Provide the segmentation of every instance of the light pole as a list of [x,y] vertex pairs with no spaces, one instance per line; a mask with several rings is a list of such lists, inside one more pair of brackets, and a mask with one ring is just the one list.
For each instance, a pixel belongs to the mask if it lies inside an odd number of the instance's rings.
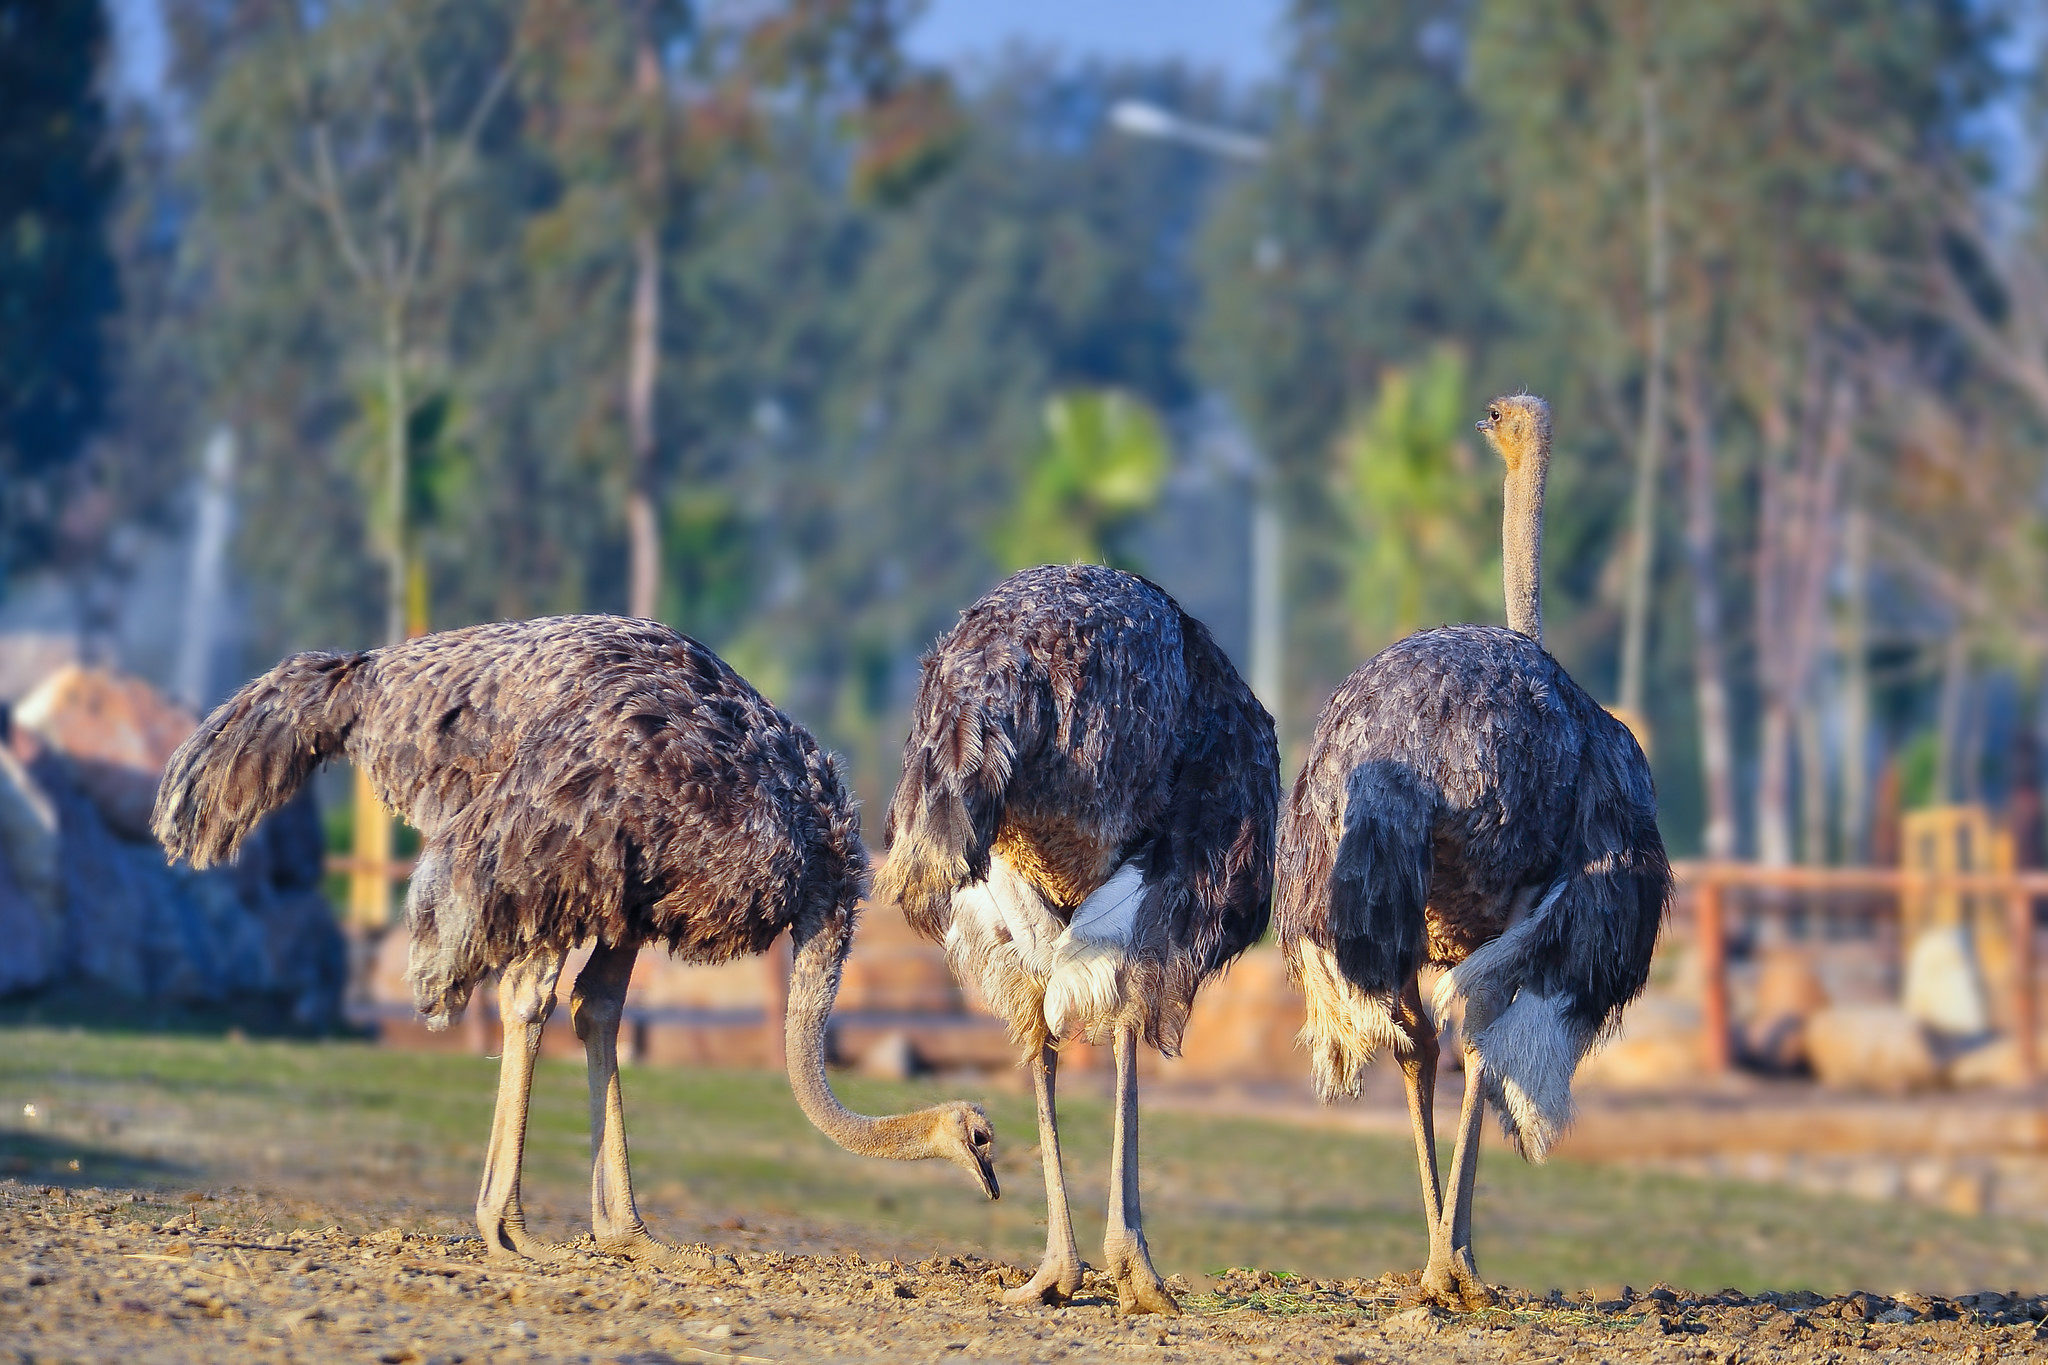
[[[1270,468],[1255,448],[1250,454],[1248,473],[1253,499],[1250,522],[1248,609],[1251,688],[1274,717],[1277,732],[1282,722],[1284,633],[1283,560],[1285,525]],[[1236,163],[1257,164],[1268,158],[1270,143],[1256,135],[1192,120],[1148,101],[1127,98],[1117,101],[1108,112],[1111,125],[1125,134],[1178,143]],[[1278,250],[1269,238],[1260,239],[1255,265],[1264,273],[1277,266]]]

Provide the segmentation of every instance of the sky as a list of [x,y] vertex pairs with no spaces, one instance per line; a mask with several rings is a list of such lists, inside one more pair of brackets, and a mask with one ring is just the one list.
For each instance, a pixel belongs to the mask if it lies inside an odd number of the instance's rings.
[[1220,71],[1245,84],[1270,76],[1278,65],[1277,26],[1285,0],[928,0],[927,9],[907,41],[915,55],[949,64],[999,50],[1008,42],[1020,40],[1077,54],[1140,59],[1177,58]]
[[[1176,58],[1221,72],[1246,85],[1270,76],[1277,66],[1277,25],[1285,0],[927,0],[927,8],[907,40],[918,57],[950,65],[992,54],[1016,40],[1077,55],[1146,59]],[[118,41],[118,85],[126,92],[149,95],[161,85],[165,38],[157,0],[110,0]]]

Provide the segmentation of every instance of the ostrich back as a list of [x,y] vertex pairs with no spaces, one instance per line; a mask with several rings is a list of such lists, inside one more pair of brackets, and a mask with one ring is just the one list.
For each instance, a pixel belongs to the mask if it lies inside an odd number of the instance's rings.
[[805,729],[776,709],[706,647],[658,623],[607,616],[569,616],[453,630],[366,653],[351,680],[355,717],[344,744],[348,756],[366,769],[388,804],[420,829],[424,845],[409,904],[416,934],[432,929],[458,978],[503,964],[531,945],[568,946],[594,935],[608,942],[660,941],[689,959],[713,961],[765,950],[780,930],[851,906],[864,889],[866,863],[851,802],[832,764]]
[[1356,670],[1325,706],[1285,819],[1279,917],[1283,938],[1320,937],[1329,930],[1316,919],[1330,914],[1329,886],[1350,801],[1370,801],[1391,809],[1413,805],[1427,842],[1426,960],[1451,966],[1498,936],[1537,893],[1589,862],[1608,857],[1631,876],[1631,891],[1601,909],[1617,922],[1605,927],[1618,956],[1645,966],[1669,891],[1670,874],[1655,822],[1655,796],[1647,762],[1628,729],[1598,705],[1539,644],[1519,633],[1496,627],[1457,626],[1418,633],[1390,646]]
[[[1279,771],[1272,722],[1207,631],[1155,584],[1100,565],[1046,566],[1014,574],[970,607],[927,656],[901,783],[891,813],[891,881],[913,926],[936,940],[947,936],[956,888],[988,876],[991,854],[998,854],[1065,920],[1121,866],[1133,868],[1147,887],[1128,944],[1129,998],[1141,1002],[1147,1037],[1171,1050],[1199,983],[1258,939],[1268,920]],[[908,863],[945,869],[928,875]]]

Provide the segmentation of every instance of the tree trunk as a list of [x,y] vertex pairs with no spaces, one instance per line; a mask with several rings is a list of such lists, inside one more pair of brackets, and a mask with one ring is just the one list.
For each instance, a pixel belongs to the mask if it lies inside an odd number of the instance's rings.
[[1791,718],[1788,706],[1775,697],[1766,702],[1760,735],[1759,773],[1756,809],[1758,859],[1766,866],[1788,866],[1793,862],[1790,758]]
[[1681,384],[1681,420],[1686,431],[1687,480],[1686,543],[1693,609],[1693,663],[1707,819],[1703,835],[1703,850],[1710,859],[1731,859],[1737,854],[1732,741],[1724,667],[1722,609],[1716,557],[1717,522],[1714,438],[1696,362],[1687,365]]
[[387,309],[384,326],[383,345],[387,497],[389,503],[388,538],[386,546],[386,642],[396,644],[407,640],[409,473],[408,429],[409,403],[404,365],[404,328],[398,305]]
[[631,465],[626,510],[629,551],[628,615],[652,619],[657,615],[661,567],[661,551],[655,471],[654,390],[658,356],[660,255],[655,228],[646,224],[635,235],[635,261],[627,399]]
[[1870,823],[1872,818],[1869,769],[1871,737],[1871,687],[1868,654],[1868,590],[1870,526],[1867,515],[1860,506],[1851,506],[1845,521],[1845,549],[1847,592],[1840,643],[1843,660],[1842,701],[1843,734],[1838,817],[1838,848],[1846,863],[1863,864],[1871,857]]
[[1959,625],[1950,635],[1945,649],[1937,716],[1937,750],[1934,800],[1947,804],[1959,802],[1963,796],[1963,757],[1968,685],[1968,656],[1964,633]]
[[655,392],[659,356],[661,257],[656,216],[659,211],[660,148],[653,135],[663,87],[660,59],[644,13],[635,58],[635,95],[649,107],[640,142],[641,218],[634,237],[634,263],[626,402],[631,466],[629,473],[626,516],[629,544],[628,615],[651,619],[658,615],[661,557],[656,469]]
[[1656,79],[1646,74],[1641,82],[1646,198],[1648,329],[1641,427],[1633,502],[1632,556],[1626,590],[1619,695],[1619,708],[1640,721],[1643,717],[1649,609],[1655,562],[1655,495],[1663,435],[1663,387],[1666,364],[1668,268]]
[[1825,865],[1829,860],[1829,787],[1824,728],[1817,689],[1810,689],[1798,710],[1799,778],[1801,817],[1801,850],[1803,861],[1810,865]]

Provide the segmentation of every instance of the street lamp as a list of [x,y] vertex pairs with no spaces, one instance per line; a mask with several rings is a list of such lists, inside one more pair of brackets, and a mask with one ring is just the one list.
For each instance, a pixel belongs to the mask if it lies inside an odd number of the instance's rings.
[[[1281,726],[1283,686],[1283,601],[1282,582],[1285,527],[1271,472],[1263,458],[1253,451],[1247,468],[1253,495],[1250,528],[1249,636],[1251,688],[1273,715],[1277,732]],[[1244,132],[1192,120],[1148,101],[1127,98],[1117,101],[1108,112],[1111,125],[1128,135],[1178,143],[1231,161],[1254,164],[1265,161],[1271,147],[1265,139]],[[1264,273],[1278,265],[1278,245],[1268,236],[1259,242],[1256,265]]]
[[1258,136],[1189,119],[1148,101],[1127,98],[1115,102],[1109,113],[1110,123],[1120,131],[1136,136],[1179,142],[1228,159],[1250,162],[1264,161],[1269,151],[1269,142]]

